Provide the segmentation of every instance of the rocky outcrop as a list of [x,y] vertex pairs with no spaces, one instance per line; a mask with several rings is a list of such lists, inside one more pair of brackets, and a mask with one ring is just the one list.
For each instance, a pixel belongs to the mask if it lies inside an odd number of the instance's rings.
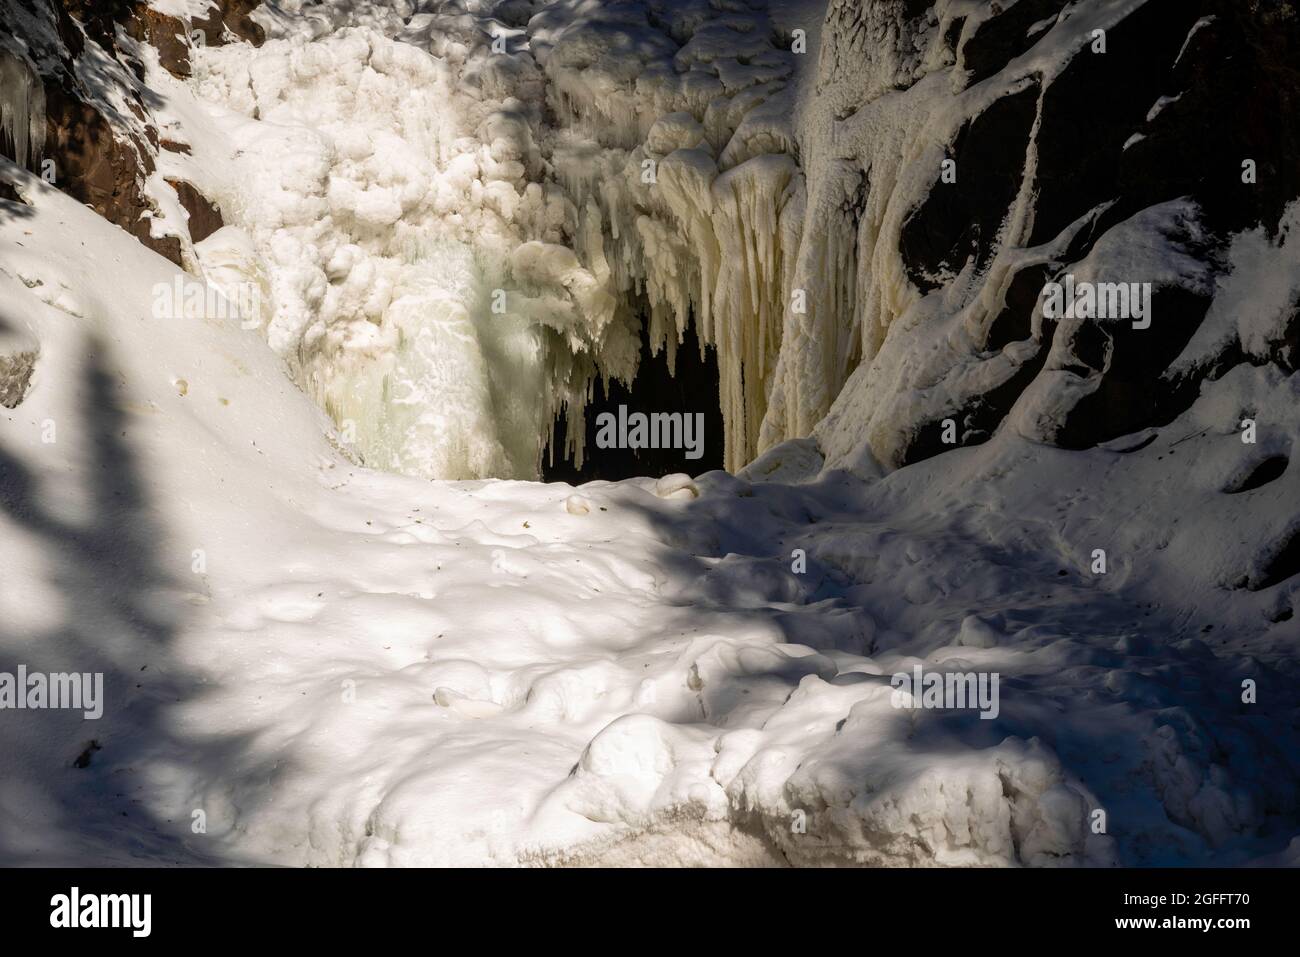
[[261,46],[265,39],[264,29],[252,19],[251,13],[261,4],[261,0],[212,0],[212,8],[206,17],[194,17],[192,27],[203,32],[209,45],[219,45],[233,38]]
[[244,41],[259,45],[264,41],[264,30],[248,16],[261,0],[210,0],[211,5],[206,14],[180,19],[159,12],[141,2],[132,3],[125,20],[126,32],[134,39],[148,43],[157,50],[161,65],[175,76],[189,77],[191,70],[189,51],[193,42],[216,46],[232,41]]
[[11,343],[12,333],[0,333],[0,406],[9,409],[17,408],[27,395],[39,351],[34,342]]
[[194,185],[188,182],[169,178],[165,181],[176,191],[178,199],[187,214],[187,224],[191,241],[195,243],[202,242],[225,225],[220,210],[202,195]]
[[[955,447],[937,436],[947,421],[957,423],[958,446],[985,442],[1019,403],[1034,439],[1079,449],[1171,420],[1193,403],[1203,383],[1248,360],[1293,370],[1300,351],[1300,308],[1270,332],[1253,356],[1229,335],[1208,349],[1188,349],[1213,307],[1232,237],[1256,227],[1279,243],[1286,207],[1300,196],[1300,117],[1294,102],[1300,93],[1300,20],[1292,3],[1219,0],[1147,0],[1123,5],[1032,0],[976,6],[882,1],[860,5],[832,2],[824,35],[819,90],[835,108],[829,129],[805,123],[804,144],[852,142],[854,126],[874,129],[854,159],[881,188],[852,228],[873,242],[858,249],[864,363],[824,431],[833,461],[865,438],[886,466],[914,462]],[[1070,274],[1100,282],[1151,283],[1153,321],[1147,326],[1107,316],[1061,318],[1043,315],[1043,287]],[[895,372],[928,334],[952,352],[909,377]],[[909,317],[906,334],[889,329],[898,319],[933,311],[933,321]],[[894,137],[913,146],[907,157],[889,154]],[[961,332],[943,325],[956,313]]]
[[75,85],[47,81],[47,159],[53,164],[49,169],[53,184],[130,233],[146,245],[177,263],[181,262],[179,244],[174,238],[155,239],[150,235],[148,219],[142,215],[153,208],[143,193],[144,179],[154,171],[152,141],[122,133],[95,105],[79,96]]
[[[248,16],[260,0],[213,0],[204,16],[180,19],[160,13],[141,0],[0,0],[0,52],[35,76],[40,97],[38,152],[28,150],[23,139],[0,136],[0,154],[41,173],[47,180],[178,265],[184,263],[182,240],[174,235],[152,236],[151,219],[159,213],[145,191],[145,180],[154,173],[160,140],[152,115],[153,95],[142,82],[144,71],[134,44],[147,44],[156,51],[161,65],[176,76],[189,76],[191,35],[198,33],[208,45],[239,41],[262,43],[262,30]],[[220,212],[189,183],[172,183],[189,217],[192,241],[200,241],[223,224]]]

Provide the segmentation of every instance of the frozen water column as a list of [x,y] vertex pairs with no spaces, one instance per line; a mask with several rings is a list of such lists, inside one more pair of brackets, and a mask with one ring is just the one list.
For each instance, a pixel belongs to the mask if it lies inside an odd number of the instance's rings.
[[45,94],[43,84],[25,58],[0,46],[0,149],[13,148],[12,157],[20,164],[35,169],[42,156],[45,142]]

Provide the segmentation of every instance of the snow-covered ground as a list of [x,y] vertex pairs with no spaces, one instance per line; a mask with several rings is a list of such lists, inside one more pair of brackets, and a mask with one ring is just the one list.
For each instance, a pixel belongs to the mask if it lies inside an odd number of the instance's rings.
[[[638,861],[960,863],[1240,860],[1271,846],[1250,837],[1292,786],[1288,733],[1237,700],[1241,677],[1257,680],[1262,701],[1286,694],[1285,654],[1261,627],[1204,632],[1196,601],[1143,601],[1160,588],[1158,563],[1136,577],[1123,527],[1102,527],[1095,501],[1131,462],[1151,461],[1181,433],[1132,454],[1051,452],[1013,437],[875,482],[827,472],[808,442],[783,446],[741,476],[569,486],[504,481],[434,483],[356,468],[331,445],[329,421],[289,382],[257,333],[230,321],[150,318],[151,287],[177,270],[55,191],[22,177],[35,211],[0,224],[5,319],[41,344],[30,393],[4,420],[5,665],[107,673],[105,716],[94,724],[67,712],[6,713],[3,842],[10,860],[240,860],[300,864]],[[920,663],[933,669],[996,671],[1003,677],[999,716],[895,708],[889,676]],[[1179,453],[1210,456],[1233,441],[1215,398],[1199,406]],[[1059,458],[1060,486],[1027,488],[1011,465],[1024,456]],[[1113,549],[1109,577],[1089,574],[1091,545]],[[1090,832],[1092,810],[1107,810],[1109,835]],[[92,738],[98,745],[85,769],[70,766]],[[806,574],[792,572],[794,548],[810,556]],[[193,812],[202,810],[207,833],[192,834]],[[1159,488],[1133,509],[1161,507]],[[1166,572],[1196,585],[1195,567]]]
[[[1264,364],[1235,367],[1169,426],[1081,452],[1044,445],[1071,386],[1064,372],[1035,383],[991,441],[895,470],[882,466],[917,406],[954,393],[909,389],[959,362],[953,350],[980,304],[919,300],[881,251],[865,319],[832,342],[773,306],[820,264],[837,260],[835,176],[823,170],[808,197],[788,150],[813,74],[772,43],[806,21],[815,52],[824,4],[774,4],[760,15],[678,3],[683,48],[654,41],[663,4],[556,2],[529,25],[527,54],[492,56],[492,36],[520,44],[520,28],[473,14],[336,1],[307,18],[289,1],[266,46],[198,50],[189,82],[166,76],[142,47],[162,134],[190,151],[163,153],[151,188],[167,210],[167,176],[190,180],[221,205],[229,226],[195,247],[192,267],[229,292],[250,281],[266,292],[265,316],[157,315],[156,299],[182,272],[36,177],[0,160],[27,205],[0,202],[0,347],[33,358],[0,419],[0,670],[105,672],[105,716],[88,722],[76,711],[6,711],[0,724],[0,857],[17,863],[532,864],[1166,864],[1295,860],[1300,749],[1295,722],[1295,579],[1271,582],[1293,529],[1276,527],[1300,485],[1295,469],[1246,492],[1252,475],[1300,442],[1300,379]],[[595,374],[629,374],[636,341],[629,290],[643,290],[666,347],[690,312],[722,350],[729,461],[743,470],[581,486],[466,476],[532,476],[558,402],[583,397]],[[1290,291],[1267,281],[1286,244],[1247,232],[1232,245],[1236,270],[1185,360],[1229,334],[1263,344]],[[894,678],[916,670],[1000,676],[994,709],[913,709]],[[662,214],[615,219],[647,158],[656,162]],[[955,122],[947,115],[862,122],[853,149],[894,149],[871,137]],[[825,150],[841,105],[823,83],[804,138]],[[1130,225],[1138,241],[1183,212],[1172,205]],[[742,367],[785,384],[764,397],[746,394]],[[1240,441],[1246,412],[1263,424],[1256,445]],[[506,290],[507,314],[490,310],[495,289]]]

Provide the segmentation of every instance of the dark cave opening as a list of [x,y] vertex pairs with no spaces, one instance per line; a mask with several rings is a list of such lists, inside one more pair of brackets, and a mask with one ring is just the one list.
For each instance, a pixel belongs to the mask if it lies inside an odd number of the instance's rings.
[[[609,383],[608,393],[602,381],[597,381],[592,402],[587,406],[584,460],[580,470],[571,458],[562,455],[568,416],[562,413],[556,423],[554,451],[543,458],[542,481],[576,484],[597,480],[613,481],[640,476],[655,477],[681,472],[694,476],[724,467],[724,431],[719,399],[719,375],[715,348],[707,346],[703,360],[693,326],[689,326],[676,354],[676,376],[669,372],[666,350],[652,356],[644,328],[637,374],[630,389],[617,381]],[[616,428],[621,422],[636,425],[638,412],[649,425],[652,415],[661,424],[671,415],[685,427],[672,435],[681,439],[668,448],[628,447],[641,444],[634,432]],[[617,434],[620,443],[603,447],[597,438],[603,424],[607,427],[606,436]]]

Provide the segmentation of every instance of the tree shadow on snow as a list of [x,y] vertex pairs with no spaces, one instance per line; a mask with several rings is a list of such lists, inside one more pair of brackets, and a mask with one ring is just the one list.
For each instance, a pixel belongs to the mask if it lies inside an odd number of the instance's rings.
[[[83,504],[76,515],[60,514],[45,493],[51,474],[39,475],[8,449],[0,447],[0,534],[10,540],[9,561],[29,561],[20,575],[7,575],[10,590],[16,577],[30,584],[23,593],[6,596],[33,624],[0,623],[0,671],[14,676],[21,664],[33,672],[103,673],[102,718],[92,721],[80,710],[2,710],[0,719],[0,862],[9,865],[217,864],[206,835],[192,833],[189,796],[163,790],[168,767],[191,772],[226,767],[244,745],[240,739],[188,740],[172,723],[171,708],[201,691],[199,679],[177,663],[171,649],[188,614],[176,572],[188,572],[189,555],[167,555],[158,513],[149,500],[105,344],[88,337],[77,393],[79,420],[53,422],[55,442],[74,442],[86,451],[77,482]],[[29,462],[42,454],[41,429],[50,423],[33,423],[32,440],[22,456]]]

